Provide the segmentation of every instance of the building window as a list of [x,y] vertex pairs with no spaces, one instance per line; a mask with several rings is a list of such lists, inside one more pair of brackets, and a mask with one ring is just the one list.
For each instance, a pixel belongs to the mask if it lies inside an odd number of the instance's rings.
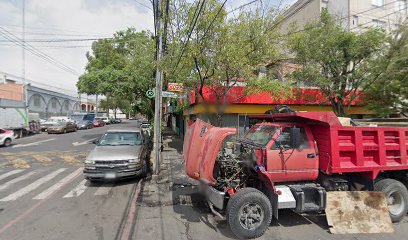
[[57,104],[56,100],[52,100],[52,102],[51,104],[52,108],[55,108],[53,109],[57,108]]
[[384,5],[384,0],[372,0],[372,5],[379,7],[385,6]]
[[386,27],[386,23],[387,22],[383,21],[377,19],[373,19],[372,21],[373,23],[373,27],[377,27],[385,29]]
[[40,96],[36,95],[34,95],[33,98],[33,105],[37,107],[41,107],[41,101]]
[[358,26],[359,24],[359,17],[356,15],[354,15],[352,19],[352,22],[353,26]]
[[395,2],[395,11],[398,12],[404,12],[402,11],[406,10],[406,0],[399,0]]
[[64,106],[65,110],[69,110],[69,102],[65,102],[65,104],[64,105],[66,106]]

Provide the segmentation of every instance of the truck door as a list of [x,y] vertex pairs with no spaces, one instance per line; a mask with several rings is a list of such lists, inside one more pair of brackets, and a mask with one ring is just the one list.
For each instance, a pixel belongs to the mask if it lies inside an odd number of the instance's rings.
[[290,148],[290,126],[287,127],[282,127],[276,139],[271,141],[267,146],[267,170],[270,174],[273,180],[277,182],[311,180],[317,179],[318,174],[318,159],[314,145],[312,135],[310,131],[304,127],[300,127],[300,143],[298,148]]

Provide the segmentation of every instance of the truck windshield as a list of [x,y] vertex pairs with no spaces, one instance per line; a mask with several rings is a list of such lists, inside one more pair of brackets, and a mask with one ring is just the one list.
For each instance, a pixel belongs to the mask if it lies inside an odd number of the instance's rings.
[[99,145],[104,146],[108,146],[127,145],[141,145],[142,143],[142,138],[140,133],[138,132],[106,132],[101,138],[99,142]]
[[274,134],[277,130],[277,127],[273,126],[255,125],[257,126],[252,127],[249,131],[244,137],[244,139],[247,139],[263,146],[266,146],[272,139]]

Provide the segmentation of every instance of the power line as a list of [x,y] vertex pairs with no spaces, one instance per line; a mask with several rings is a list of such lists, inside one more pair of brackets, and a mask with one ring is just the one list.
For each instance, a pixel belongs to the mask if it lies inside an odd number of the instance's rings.
[[229,14],[235,11],[243,8],[254,3],[258,2],[260,0],[254,0],[250,2],[249,2],[239,6],[239,7],[233,9],[226,13]]
[[200,1],[198,2],[197,7],[194,13],[192,23],[189,30],[187,39],[185,41],[182,48],[176,64],[173,70],[172,75],[175,72],[179,64],[184,53],[186,47],[197,22],[201,12],[205,3],[205,0],[203,0],[201,6],[200,5]]
[[49,62],[61,69],[75,75],[79,76],[80,74],[78,73],[73,69],[58,61],[50,56],[46,54],[29,44],[23,41],[13,34],[9,32],[2,27],[0,27],[0,33],[3,37],[7,39],[13,43],[22,47],[26,50],[48,62]]
[[139,4],[139,5],[144,7],[152,11],[153,11],[152,7],[145,4],[137,0],[134,0],[135,2]]
[[[61,91],[69,92],[72,94],[77,94],[77,92],[76,91],[63,88],[58,87],[44,83],[43,83],[29,79],[26,78],[26,81],[29,83],[33,83],[39,85],[45,86],[51,88],[47,90],[53,89],[55,89],[51,91],[63,90]],[[13,77],[15,79],[11,79],[14,81],[21,82],[22,83],[24,78],[20,76],[13,74],[4,72],[0,72],[0,74]],[[55,90],[56,89],[58,90]]]

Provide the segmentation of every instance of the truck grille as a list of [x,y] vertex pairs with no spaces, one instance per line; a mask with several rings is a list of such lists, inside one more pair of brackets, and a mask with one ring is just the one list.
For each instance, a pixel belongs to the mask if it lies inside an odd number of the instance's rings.
[[128,164],[129,161],[127,160],[116,160],[114,161],[95,161],[95,164],[102,165],[113,165],[124,164]]

